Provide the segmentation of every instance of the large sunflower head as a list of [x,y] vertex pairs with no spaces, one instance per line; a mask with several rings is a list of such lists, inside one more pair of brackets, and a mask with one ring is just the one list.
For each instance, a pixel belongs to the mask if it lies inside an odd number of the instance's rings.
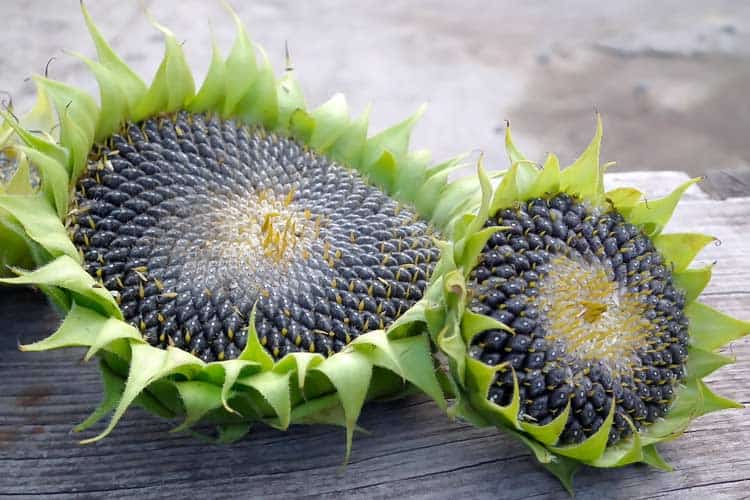
[[514,145],[508,127],[506,143],[512,167],[488,179],[480,165],[479,179],[482,201],[475,214],[463,218],[443,256],[437,281],[442,281],[443,298],[430,306],[427,316],[434,341],[448,359],[457,401],[451,413],[478,424],[502,427],[527,445],[539,460],[571,490],[572,475],[581,463],[603,468],[642,462],[667,469],[654,445],[679,436],[695,417],[739,404],[713,394],[702,378],[733,360],[714,351],[750,332],[750,324],[729,317],[696,300],[711,278],[711,267],[689,268],[692,259],[715,238],[700,234],[663,232],[684,191],[699,179],[689,180],[663,199],[646,199],[640,191],[627,187],[605,192],[602,178],[607,165],[599,165],[601,123],[597,117],[597,133],[588,148],[571,166],[561,170],[557,158],[550,154],[542,167],[525,159]]
[[456,161],[430,167],[427,153],[408,151],[409,133],[419,113],[370,138],[367,113],[353,120],[341,95],[308,112],[291,69],[278,81],[262,49],[251,43],[237,17],[237,39],[226,59],[215,48],[206,79],[197,90],[179,43],[167,29],[155,24],[164,35],[166,51],[152,84],[147,86],[110,48],[83,7],[83,13],[98,54],[96,62],[78,54],[99,82],[100,104],[80,90],[44,77],[35,77],[39,100],[30,114],[20,118],[5,109],[0,129],[1,161],[15,171],[0,191],[0,264],[17,275],[2,279],[3,284],[32,285],[44,291],[65,316],[61,326],[52,336],[21,348],[30,352],[80,345],[101,359],[105,399],[81,430],[113,411],[109,425],[91,441],[107,435],[133,402],[165,416],[185,416],[181,430],[201,421],[217,422],[222,439],[239,438],[255,420],[285,429],[291,423],[323,422],[345,425],[349,444],[355,422],[366,399],[400,392],[411,384],[442,402],[426,335],[411,320],[421,319],[427,284],[440,254],[434,237],[451,231],[462,193],[447,187],[446,178]]

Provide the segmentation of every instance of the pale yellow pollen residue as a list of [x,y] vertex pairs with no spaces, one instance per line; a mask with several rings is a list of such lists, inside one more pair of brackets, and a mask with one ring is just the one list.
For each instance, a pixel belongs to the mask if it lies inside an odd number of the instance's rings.
[[655,333],[656,326],[645,318],[646,307],[637,297],[620,287],[618,282],[610,280],[603,265],[574,260],[560,255],[551,261],[550,271],[539,285],[538,305],[548,333],[546,338],[551,341],[560,340],[565,345],[568,353],[582,360],[602,360],[610,366],[614,374],[632,373],[631,359],[636,350],[648,346],[648,338]]
[[295,193],[294,189],[282,194],[269,190],[262,190],[244,200],[244,203],[233,204],[230,210],[225,211],[216,222],[221,226],[221,245],[225,251],[239,254],[249,260],[269,259],[274,264],[282,267],[296,258],[309,258],[311,245],[318,237],[323,220],[310,214],[309,210],[300,210],[293,205]]

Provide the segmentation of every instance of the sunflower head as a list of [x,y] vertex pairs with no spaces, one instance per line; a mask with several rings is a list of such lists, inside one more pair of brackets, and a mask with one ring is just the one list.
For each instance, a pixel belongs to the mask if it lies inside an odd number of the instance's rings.
[[6,284],[37,286],[65,315],[61,327],[47,339],[21,347],[28,352],[75,346],[87,348],[86,358],[100,357],[105,390],[103,404],[78,429],[85,429],[112,412],[109,425],[89,442],[107,435],[131,404],[139,404],[160,415],[185,417],[180,430],[201,422],[218,423],[220,439],[237,439],[256,421],[284,429],[292,423],[324,422],[346,426],[348,445],[362,405],[370,398],[396,394],[412,385],[442,401],[426,335],[413,322],[424,318],[424,298],[440,292],[426,286],[440,254],[434,236],[452,231],[462,193],[448,188],[447,177],[457,160],[430,167],[428,153],[408,150],[410,131],[421,112],[374,136],[368,138],[368,112],[353,120],[340,94],[312,111],[307,109],[291,69],[277,79],[263,50],[250,41],[236,15],[237,39],[226,59],[216,47],[205,81],[197,90],[180,45],[170,31],[154,22],[165,38],[165,54],[151,85],[147,85],[112,50],[82,7],[98,56],[96,61],[76,53],[98,79],[100,103],[82,91],[46,77],[35,77],[39,97],[33,111],[19,119],[9,110],[2,111],[0,164],[14,173],[0,188],[0,257]]
[[505,140],[512,167],[489,179],[480,164],[478,188],[483,196],[475,215],[464,217],[439,265],[443,297],[429,308],[428,320],[434,341],[447,356],[457,399],[451,413],[480,425],[491,425],[508,431],[530,448],[538,460],[571,489],[572,476],[580,463],[598,467],[616,467],[640,461],[668,469],[654,445],[679,436],[699,415],[739,405],[712,393],[702,378],[732,360],[714,351],[748,333],[750,326],[696,301],[711,277],[711,267],[689,269],[692,259],[714,238],[700,234],[663,232],[684,191],[700,179],[689,180],[662,199],[648,200],[634,187],[605,192],[602,178],[607,165],[600,165],[601,122],[597,116],[597,133],[586,151],[570,166],[561,170],[557,158],[550,154],[541,167],[525,159],[514,145],[508,128]]

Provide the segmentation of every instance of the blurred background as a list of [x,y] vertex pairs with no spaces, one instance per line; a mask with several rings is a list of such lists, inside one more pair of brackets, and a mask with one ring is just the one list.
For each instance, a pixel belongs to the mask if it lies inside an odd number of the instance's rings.
[[[284,66],[284,43],[288,42],[293,62],[310,106],[320,104],[336,91],[345,93],[355,114],[371,101],[374,105],[371,123],[376,130],[395,122],[427,101],[429,109],[414,134],[413,146],[431,150],[436,161],[467,151],[485,151],[488,165],[506,166],[502,143],[505,119],[511,121],[517,143],[530,159],[542,160],[546,151],[555,151],[566,164],[584,149],[594,131],[594,108],[602,111],[605,127],[604,160],[617,160],[618,170],[680,170],[709,177],[702,187],[710,192],[717,183],[728,184],[739,194],[750,194],[750,2],[701,0],[604,2],[597,0],[562,2],[526,1],[357,1],[329,0],[314,2],[270,1],[232,2],[254,40],[263,45],[280,73]],[[17,111],[30,108],[35,90],[28,76],[43,72],[51,56],[49,75],[97,92],[94,81],[75,58],[61,52],[63,48],[94,56],[76,0],[0,1],[4,24],[0,33],[0,90],[11,93]],[[180,39],[200,82],[209,64],[212,31],[226,52],[235,36],[231,19],[218,1],[163,0],[159,1],[90,0],[87,7],[114,48],[148,80],[154,73],[162,55],[162,39],[143,14],[143,4]]]

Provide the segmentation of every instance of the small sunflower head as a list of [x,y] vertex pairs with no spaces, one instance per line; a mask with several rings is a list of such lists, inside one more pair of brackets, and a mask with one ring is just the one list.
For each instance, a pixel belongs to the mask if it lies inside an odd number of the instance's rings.
[[641,461],[664,467],[653,445],[682,433],[693,417],[737,405],[710,392],[701,378],[731,360],[714,353],[717,348],[749,332],[750,326],[695,301],[710,279],[710,268],[687,269],[694,256],[714,238],[700,234],[662,233],[684,191],[699,179],[690,180],[662,199],[646,201],[639,191],[627,187],[605,193],[602,178],[607,165],[598,164],[602,125],[597,118],[597,132],[590,146],[572,166],[561,170],[554,154],[540,167],[524,159],[513,143],[508,129],[506,143],[512,166],[491,179],[479,168],[482,201],[475,217],[467,217],[439,265],[445,296],[430,325],[435,343],[447,354],[458,400],[452,412],[468,420],[509,430],[530,447],[538,459],[569,487],[577,463],[608,468]]

